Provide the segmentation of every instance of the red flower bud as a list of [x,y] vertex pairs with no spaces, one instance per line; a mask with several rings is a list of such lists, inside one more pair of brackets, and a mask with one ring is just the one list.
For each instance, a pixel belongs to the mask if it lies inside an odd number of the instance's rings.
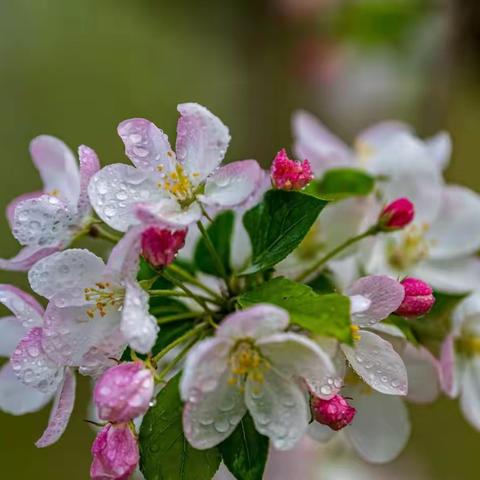
[[405,317],[418,317],[424,315],[429,312],[435,302],[435,299],[432,288],[428,284],[421,280],[414,278],[406,277],[401,283],[405,290],[405,296],[403,301],[399,308],[396,310],[395,314]]
[[393,201],[385,207],[379,217],[378,224],[382,230],[395,230],[402,229],[414,220],[414,205],[406,198],[400,198]]
[[313,179],[313,175],[309,161],[305,160],[302,162],[295,161],[288,158],[286,151],[283,148],[276,156],[271,167],[271,177],[274,187],[278,189],[289,190],[299,190],[303,188]]
[[336,395],[329,400],[325,400],[315,396],[312,400],[312,408],[315,420],[320,423],[328,426],[333,430],[337,431],[349,425],[353,420],[356,413],[356,409],[348,404],[348,402],[340,395]]
[[155,226],[151,226],[144,230],[141,237],[142,256],[153,266],[158,268],[168,265],[174,261],[177,253],[184,245],[187,232],[187,229],[174,231]]

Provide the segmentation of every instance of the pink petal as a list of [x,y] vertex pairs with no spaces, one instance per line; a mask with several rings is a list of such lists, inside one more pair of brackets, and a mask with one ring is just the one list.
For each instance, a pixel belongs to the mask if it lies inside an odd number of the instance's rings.
[[41,437],[35,444],[38,448],[43,448],[53,444],[61,437],[67,426],[74,407],[76,379],[74,373],[69,369],[65,369],[64,379],[60,388],[58,389],[52,409],[48,425]]
[[27,329],[36,326],[41,326],[43,322],[42,318],[44,313],[43,307],[39,304],[35,298],[15,286],[4,284],[0,284],[0,302],[8,308],[15,316],[20,323]]
[[456,397],[458,394],[458,381],[456,373],[455,340],[453,335],[448,335],[445,339],[441,347],[440,360],[440,381],[443,391],[452,398]]
[[19,196],[13,199],[7,206],[6,211],[6,215],[9,222],[11,228],[13,228],[13,225],[15,210],[18,204],[22,202],[33,198],[37,198],[43,195],[43,192],[29,192],[31,193],[26,193]]
[[177,130],[176,152],[178,161],[182,163],[192,182],[196,185],[200,184],[208,175],[214,171],[223,160],[230,141],[229,129],[223,124],[221,120],[204,107],[195,103],[179,104],[177,108],[181,116],[178,121]]
[[159,173],[167,173],[175,170],[175,166],[176,162],[175,155],[171,148],[167,135],[154,124],[146,119],[140,118],[132,118],[124,121],[120,123],[117,129],[118,133],[125,145],[125,153],[135,166],[141,170]]
[[30,144],[30,152],[34,163],[41,175],[44,185],[44,193],[50,193],[55,192],[65,201],[72,206],[77,204],[80,192],[80,180],[79,171],[76,160],[72,152],[65,143],[54,137],[46,135],[42,135],[33,139]]
[[204,194],[201,198],[202,203],[213,206],[230,207],[237,207],[248,201],[251,196],[255,193],[263,177],[261,168],[255,160],[245,160],[231,163],[221,168],[208,178],[205,185],[205,190]]
[[187,227],[199,220],[202,216],[201,208],[197,202],[192,203],[190,206],[183,209],[178,202],[172,199],[163,199],[155,203],[140,203],[136,205],[135,210],[136,216],[142,223],[151,224],[158,224],[167,228],[178,229]]
[[100,163],[97,155],[94,150],[86,146],[81,145],[78,150],[80,166],[80,192],[77,207],[77,214],[81,220],[82,218],[90,212],[90,202],[88,196],[88,187],[90,180],[100,169]]
[[386,318],[393,312],[398,309],[404,298],[405,294],[403,286],[398,282],[392,278],[384,275],[371,275],[357,280],[347,291],[348,296],[361,296],[371,301],[369,306],[366,310],[352,314],[352,319],[354,323],[360,326],[370,326]]
[[48,248],[40,247],[23,247],[16,256],[10,259],[6,259],[0,258],[0,269],[10,271],[27,271],[39,260],[46,257],[59,250],[59,246],[46,247]]
[[129,229],[127,232],[111,251],[107,264],[106,270],[106,274],[111,275],[115,278],[119,278],[122,281],[128,279],[135,280],[139,265],[139,259],[141,248],[141,236],[142,232],[145,227],[141,226],[137,226]]
[[4,357],[9,358],[12,354],[18,344],[26,333],[26,330],[15,316],[6,317],[0,318],[0,357]]

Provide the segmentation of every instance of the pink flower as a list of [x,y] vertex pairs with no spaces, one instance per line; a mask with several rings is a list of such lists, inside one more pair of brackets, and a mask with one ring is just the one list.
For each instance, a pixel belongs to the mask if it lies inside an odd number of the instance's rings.
[[348,404],[348,402],[340,395],[336,395],[328,400],[326,400],[316,396],[312,398],[312,408],[315,420],[320,423],[328,426],[333,430],[337,431],[345,427],[351,423],[356,413],[356,409]]
[[90,470],[90,475],[92,480],[127,480],[134,471],[139,461],[139,452],[137,440],[127,424],[112,425],[108,424],[98,434],[92,446],[91,452],[93,456],[93,459]]
[[313,179],[313,175],[309,161],[307,160],[300,162],[289,159],[285,149],[281,149],[277,154],[272,164],[271,173],[272,181],[276,189],[291,190],[299,190],[303,188]]
[[415,213],[414,210],[414,205],[406,198],[399,198],[387,205],[383,210],[379,217],[378,224],[382,230],[396,230],[401,229],[411,223],[414,218]]
[[405,317],[418,317],[427,314],[435,303],[435,299],[432,288],[425,282],[416,278],[406,277],[401,283],[405,290],[405,297],[399,308],[395,312],[396,314]]
[[184,246],[188,229],[183,229],[175,231],[155,226],[147,227],[142,233],[141,240],[142,253],[145,259],[153,266],[157,268],[166,266],[173,262],[178,251]]
[[107,370],[97,382],[94,391],[94,401],[98,410],[98,415],[100,419],[115,422],[126,422],[139,416],[146,412],[154,392],[154,381],[152,373],[149,369],[145,368],[141,361],[123,363]]

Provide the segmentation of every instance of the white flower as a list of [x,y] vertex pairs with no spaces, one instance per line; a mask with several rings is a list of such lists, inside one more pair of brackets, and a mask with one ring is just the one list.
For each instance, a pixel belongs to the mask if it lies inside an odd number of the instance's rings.
[[100,218],[113,228],[125,232],[129,227],[142,221],[147,223],[156,222],[175,228],[188,226],[201,218],[202,208],[209,207],[230,208],[241,205],[254,193],[262,177],[262,171],[256,161],[248,160],[231,163],[218,169],[223,159],[230,140],[228,128],[215,116],[205,108],[195,103],[186,103],[177,106],[181,115],[177,127],[176,154],[172,151],[167,136],[151,122],[141,118],[126,120],[119,125],[118,132],[125,145],[126,154],[136,167],[120,164],[108,165],[92,178],[89,188],[89,195],[93,206]]
[[181,396],[185,402],[183,422],[186,437],[195,448],[206,449],[218,444],[232,433],[248,409],[259,432],[269,437],[276,448],[283,450],[292,448],[306,431],[311,417],[306,386],[317,394],[326,398],[335,393],[332,378],[334,370],[330,359],[314,342],[300,335],[283,331],[288,325],[288,314],[284,310],[268,305],[259,305],[229,315],[218,328],[214,337],[200,342],[188,355],[181,383]]

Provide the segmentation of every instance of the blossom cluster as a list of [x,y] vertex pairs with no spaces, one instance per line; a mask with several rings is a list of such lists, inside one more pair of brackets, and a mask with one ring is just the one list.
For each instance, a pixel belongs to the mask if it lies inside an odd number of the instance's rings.
[[[480,430],[480,258],[480,196],[467,188],[446,184],[443,175],[451,154],[451,139],[445,132],[421,141],[407,124],[386,121],[360,132],[352,148],[342,142],[309,113],[299,111],[293,116],[294,160],[281,148],[267,172],[253,159],[222,164],[230,141],[229,129],[204,106],[190,103],[180,104],[175,152],[163,131],[150,121],[139,118],[122,121],[117,129],[131,164],[117,163],[102,168],[93,149],[81,145],[77,158],[61,140],[48,136],[36,137],[29,148],[44,185],[42,191],[20,195],[6,207],[12,233],[23,248],[13,259],[0,259],[0,269],[28,272],[30,287],[41,300],[11,285],[0,285],[0,301],[13,314],[0,320],[0,353],[9,359],[0,370],[0,409],[15,415],[37,411],[53,400],[50,422],[36,445],[44,448],[56,442],[65,431],[74,406],[76,374],[93,378],[91,423],[100,428],[92,447],[91,479],[128,479],[140,467],[145,478],[184,478],[213,479],[221,462],[237,478],[262,479],[269,448],[279,451],[292,449],[306,436],[325,443],[340,432],[364,460],[385,463],[400,455],[411,432],[406,403],[432,403],[442,393],[459,398],[466,419]],[[100,253],[111,244],[107,260],[78,245],[86,235],[97,240]]]

